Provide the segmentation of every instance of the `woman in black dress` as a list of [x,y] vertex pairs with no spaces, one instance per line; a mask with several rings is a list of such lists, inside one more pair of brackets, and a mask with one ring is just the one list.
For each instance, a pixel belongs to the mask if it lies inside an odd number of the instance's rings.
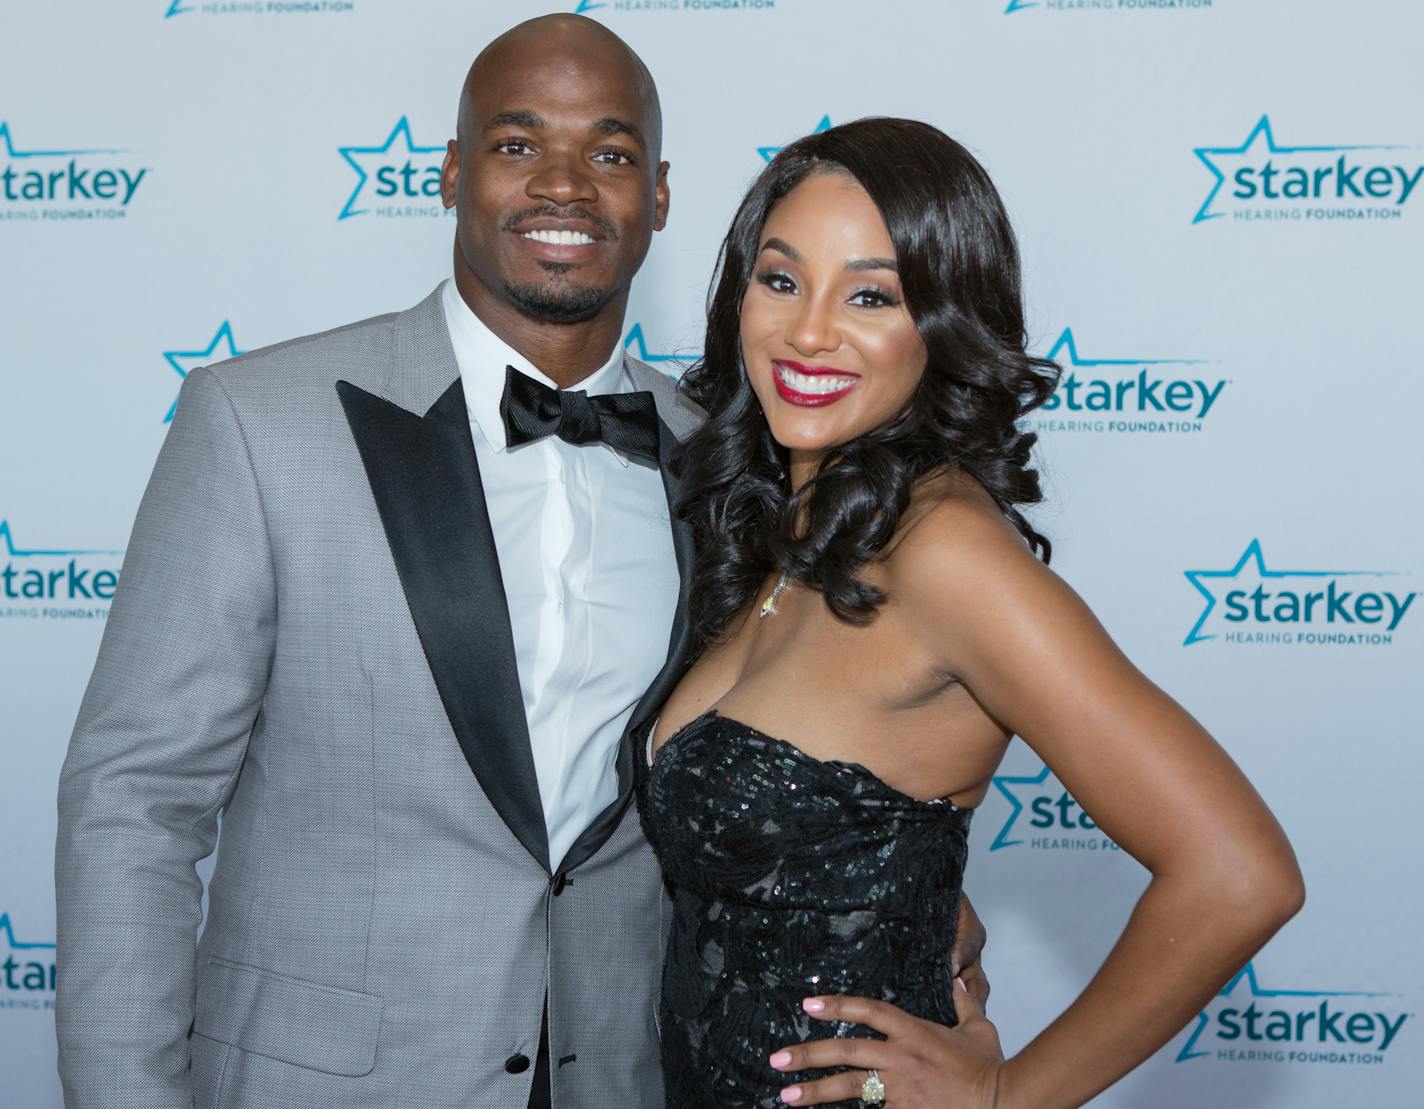
[[[709,420],[685,447],[681,474],[698,543],[690,606],[704,649],[653,727],[640,803],[675,899],[660,1021],[669,1106],[867,1105],[1043,1108],[1080,1105],[1159,1049],[1299,906],[1303,895],[1298,867],[1280,827],[1232,761],[1187,713],[1130,665],[1076,595],[1046,568],[1049,546],[1019,511],[1040,498],[1022,417],[1051,395],[1057,367],[1026,354],[1017,247],[997,192],[976,160],[939,130],[913,121],[870,118],[810,136],[784,149],[749,190],[724,244],[702,359],[685,381]],[[995,1030],[946,964],[971,820],[1013,733],[1030,743],[1095,821],[1154,875],[1115,947],[1082,996],[1014,1058],[1003,1059]]]

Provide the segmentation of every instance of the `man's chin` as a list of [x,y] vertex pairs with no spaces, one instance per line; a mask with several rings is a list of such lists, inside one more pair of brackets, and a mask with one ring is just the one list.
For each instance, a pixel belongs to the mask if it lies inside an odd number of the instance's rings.
[[[577,323],[595,316],[611,299],[611,291],[598,287],[560,282],[556,284],[542,283],[507,283],[504,287],[506,295],[525,314],[542,321],[553,323]],[[564,263],[545,264],[546,270],[558,266],[568,268]]]

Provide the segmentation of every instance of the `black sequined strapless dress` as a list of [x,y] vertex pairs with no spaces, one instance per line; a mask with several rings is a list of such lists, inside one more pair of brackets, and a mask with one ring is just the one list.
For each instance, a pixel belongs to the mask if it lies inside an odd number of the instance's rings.
[[678,1109],[780,1107],[779,1089],[828,1072],[776,1072],[766,1061],[781,1046],[836,1036],[876,1036],[862,1026],[813,1021],[800,1007],[805,996],[850,993],[888,1001],[921,1018],[954,1025],[948,952],[953,941],[971,812],[946,801],[920,801],[897,791],[857,764],[820,761],[787,743],[712,711],[673,734],[641,776],[639,799],[644,823],[673,895],[674,913],[664,973],[659,1028],[668,1106]]

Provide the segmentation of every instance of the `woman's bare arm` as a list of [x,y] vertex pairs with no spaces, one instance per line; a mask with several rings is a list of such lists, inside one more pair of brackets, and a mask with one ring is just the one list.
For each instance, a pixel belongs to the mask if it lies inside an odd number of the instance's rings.
[[1294,855],[1279,825],[1232,760],[1192,717],[1130,664],[1076,594],[1034,556],[991,506],[966,496],[943,502],[922,520],[894,553],[892,590],[916,622],[917,633],[940,666],[959,677],[988,713],[1032,747],[1100,827],[1152,873],[1152,880],[1103,966],[1069,1009],[1000,1069],[996,1106],[1079,1106],[1158,1050],[1303,903],[1303,886]]

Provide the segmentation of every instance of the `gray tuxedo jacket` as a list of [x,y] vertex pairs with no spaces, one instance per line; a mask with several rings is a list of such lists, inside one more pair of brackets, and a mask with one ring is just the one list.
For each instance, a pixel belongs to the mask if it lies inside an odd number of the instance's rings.
[[[552,873],[504,595],[456,363],[437,291],[412,309],[277,346],[189,374],[136,523],[100,652],[61,773],[57,854],[59,1068],[70,1109],[517,1107],[527,1102],[546,995],[556,1106],[662,1108],[655,1022],[663,930],[661,878],[631,802],[635,756],[627,735],[618,758],[620,792]],[[684,590],[663,671],[634,711],[629,730],[650,718],[690,660],[685,595],[691,541],[672,514]],[[659,372],[629,359],[635,385],[653,392],[662,421],[663,474],[671,503],[679,494],[666,455],[700,415]],[[218,849],[200,942],[200,886],[194,863]]]

